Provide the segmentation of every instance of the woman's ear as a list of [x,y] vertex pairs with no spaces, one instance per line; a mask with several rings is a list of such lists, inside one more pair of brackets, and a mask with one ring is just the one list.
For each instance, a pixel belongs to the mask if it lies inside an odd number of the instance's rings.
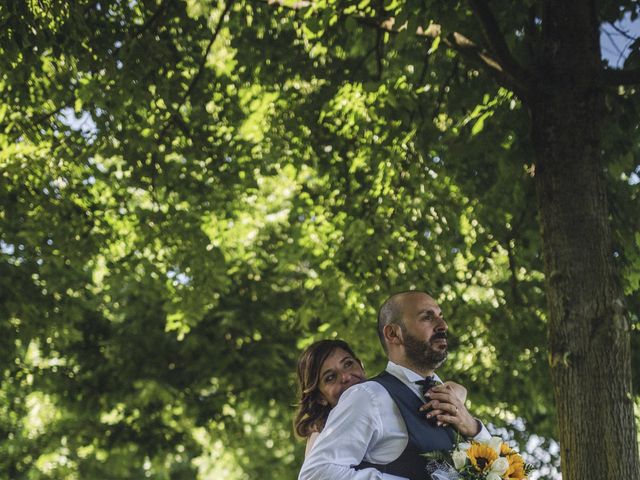
[[323,397],[321,397],[318,401],[319,404],[323,406],[327,406],[328,404],[327,400]]

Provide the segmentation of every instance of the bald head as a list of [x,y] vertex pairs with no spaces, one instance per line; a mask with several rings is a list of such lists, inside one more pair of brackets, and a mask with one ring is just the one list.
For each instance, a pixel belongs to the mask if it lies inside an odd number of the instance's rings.
[[388,298],[382,305],[379,310],[378,317],[377,328],[379,339],[385,352],[388,353],[388,348],[385,341],[384,334],[384,326],[393,324],[399,325],[403,331],[405,327],[403,320],[404,314],[404,300],[408,297],[415,295],[429,295],[424,292],[416,291],[403,291],[395,294]]

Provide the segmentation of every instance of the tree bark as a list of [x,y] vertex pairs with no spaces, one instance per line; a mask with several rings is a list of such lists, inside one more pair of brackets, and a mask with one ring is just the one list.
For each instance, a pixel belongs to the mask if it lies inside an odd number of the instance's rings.
[[553,386],[557,409],[563,480],[640,478],[640,474],[631,384],[630,335],[623,294],[613,257],[601,143],[604,108],[604,91],[599,82],[601,68],[598,25],[594,2],[546,0],[542,17],[542,54],[538,66],[539,77],[535,91],[527,101],[532,117],[532,138],[537,156],[535,173],[544,252],[547,296],[550,316],[550,357]]

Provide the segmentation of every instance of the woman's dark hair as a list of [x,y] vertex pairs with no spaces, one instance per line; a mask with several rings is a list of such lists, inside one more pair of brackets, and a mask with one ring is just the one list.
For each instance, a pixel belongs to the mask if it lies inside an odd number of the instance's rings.
[[296,434],[301,437],[306,438],[314,432],[320,432],[324,427],[327,418],[332,407],[326,401],[322,403],[323,397],[319,389],[321,367],[325,360],[332,354],[335,349],[340,348],[344,350],[362,365],[361,362],[347,343],[342,340],[320,340],[310,345],[299,357],[297,367],[297,375],[299,390],[299,396],[298,411],[294,420],[294,429]]

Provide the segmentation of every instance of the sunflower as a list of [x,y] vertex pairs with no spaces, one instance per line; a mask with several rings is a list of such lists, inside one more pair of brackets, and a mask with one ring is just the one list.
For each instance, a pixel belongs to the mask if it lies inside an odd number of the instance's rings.
[[515,450],[514,450],[508,446],[508,444],[503,442],[501,445],[500,450],[500,455],[503,456],[507,456],[513,454],[511,453],[516,453]]
[[467,450],[467,454],[473,466],[477,471],[484,472],[489,470],[492,464],[498,457],[497,451],[487,445],[472,442],[471,447]]
[[525,465],[522,457],[514,452],[506,456],[509,462],[509,466],[504,475],[503,474],[503,478],[507,480],[522,480],[526,479]]

